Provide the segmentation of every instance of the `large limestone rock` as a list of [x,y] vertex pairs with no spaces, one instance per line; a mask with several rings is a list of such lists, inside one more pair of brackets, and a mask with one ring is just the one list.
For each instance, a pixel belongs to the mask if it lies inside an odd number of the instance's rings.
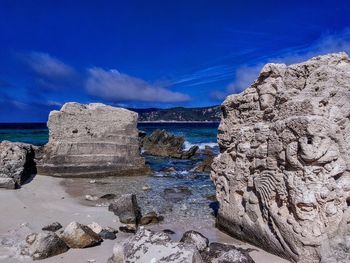
[[72,176],[127,175],[145,174],[150,171],[145,165],[145,161],[140,155],[137,125],[137,113],[125,109],[113,107],[98,103],[85,105],[77,103],[67,103],[58,111],[52,111],[49,116],[48,124],[49,132],[49,142],[44,148],[42,157],[38,166],[38,173],[47,175],[67,177]]
[[222,105],[223,117],[219,128],[218,137],[221,153],[215,160],[213,166],[212,179],[216,186],[217,198],[220,203],[217,223],[220,228],[239,238],[253,243],[267,250],[296,262],[329,262],[329,257],[335,262],[349,262],[350,233],[349,229],[350,181],[350,58],[344,53],[339,53],[316,57],[303,63],[288,66],[283,64],[267,64],[262,70],[257,80],[241,94],[229,96]]
[[4,141],[0,143],[0,188],[14,189],[22,184],[32,175],[36,173],[36,167],[34,159],[35,155],[33,146],[28,144]]
[[99,244],[102,242],[102,238],[92,230],[92,229],[85,225],[83,225],[77,222],[73,221],[65,228],[63,232],[61,237],[66,244],[71,248],[84,248],[94,246]]

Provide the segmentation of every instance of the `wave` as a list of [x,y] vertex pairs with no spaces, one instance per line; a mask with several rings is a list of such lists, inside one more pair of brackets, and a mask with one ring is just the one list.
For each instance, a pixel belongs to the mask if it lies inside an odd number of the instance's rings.
[[217,147],[218,145],[217,143],[211,142],[195,143],[191,143],[187,141],[185,141],[184,144],[184,150],[188,150],[193,146],[198,146],[200,150],[204,150],[205,148],[205,146],[209,146],[211,148]]

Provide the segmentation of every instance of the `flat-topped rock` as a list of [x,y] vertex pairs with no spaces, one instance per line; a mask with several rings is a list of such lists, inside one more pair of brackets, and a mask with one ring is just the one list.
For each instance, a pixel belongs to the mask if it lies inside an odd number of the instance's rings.
[[145,160],[140,155],[140,150],[137,125],[137,113],[121,108],[118,108],[98,103],[85,105],[77,103],[67,103],[58,111],[52,111],[49,116],[48,124],[49,132],[49,142],[45,146],[43,150],[42,157],[38,163],[38,174],[66,177],[80,177],[97,176],[120,175],[134,175],[147,174],[150,170],[145,164]]
[[346,53],[338,53],[313,58],[303,63],[288,66],[284,64],[269,64],[265,65],[256,81],[241,94],[229,96],[222,105],[223,116],[219,127],[218,140],[221,152],[212,165],[213,171],[211,176],[216,186],[217,198],[220,203],[217,221],[218,226],[236,237],[250,242],[294,262],[350,262],[350,226],[349,221],[350,189],[350,60]]

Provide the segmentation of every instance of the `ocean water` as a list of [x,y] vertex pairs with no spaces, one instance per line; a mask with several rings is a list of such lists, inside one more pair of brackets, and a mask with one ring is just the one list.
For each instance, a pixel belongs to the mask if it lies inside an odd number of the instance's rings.
[[[218,154],[218,147],[216,141],[218,124],[212,123],[159,123],[155,124],[145,123],[139,125],[139,129],[149,134],[156,129],[164,129],[174,134],[184,136],[186,141],[184,147],[188,148],[193,145],[198,145],[200,149],[199,154],[189,160],[182,160],[150,156],[144,156],[148,164],[154,172],[152,176],[122,177],[97,178],[95,183],[90,183],[91,179],[83,178],[66,179],[62,182],[67,192],[76,197],[83,205],[90,205],[107,206],[106,201],[91,202],[84,199],[87,194],[99,196],[106,194],[113,194],[117,196],[128,193],[136,194],[143,213],[155,211],[164,216],[164,227],[179,224],[188,228],[198,227],[198,221],[202,227],[209,227],[214,225],[215,219],[214,215],[218,205],[213,199],[215,188],[208,173],[197,173],[190,171],[206,157],[203,150],[206,144],[212,148],[214,153]],[[24,142],[43,146],[48,140],[48,130],[45,124],[39,123],[25,124],[0,124],[0,141],[4,140]]]

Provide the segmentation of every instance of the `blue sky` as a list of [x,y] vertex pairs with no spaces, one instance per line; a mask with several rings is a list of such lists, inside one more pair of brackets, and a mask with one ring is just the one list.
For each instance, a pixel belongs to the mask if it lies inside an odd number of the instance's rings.
[[220,104],[226,95],[240,92],[254,80],[262,66],[267,62],[292,63],[302,61],[316,55],[341,51],[350,52],[350,3],[346,1],[297,1],[248,1],[151,1],[64,1],[33,1],[0,0],[0,122],[17,122],[46,121],[49,110],[60,108],[65,101],[76,101],[84,103],[99,102],[128,107],[167,107],[178,106],[195,107]]

